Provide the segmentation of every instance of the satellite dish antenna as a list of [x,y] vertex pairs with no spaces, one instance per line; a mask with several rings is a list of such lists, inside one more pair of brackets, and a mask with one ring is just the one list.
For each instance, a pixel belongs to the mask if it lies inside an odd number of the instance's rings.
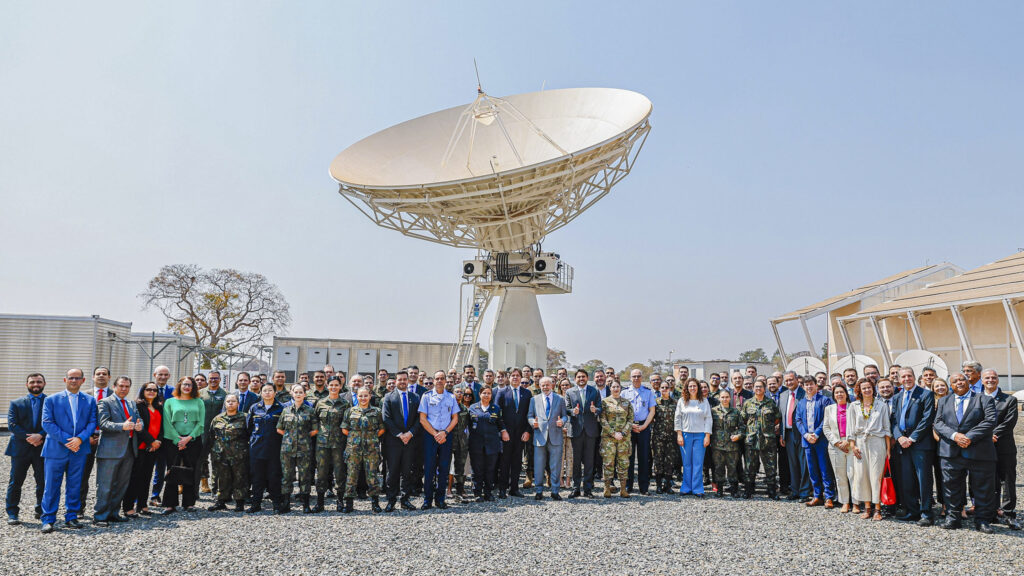
[[587,88],[548,90],[496,98],[483,91],[478,72],[477,94],[473,103],[436,112],[388,128],[351,145],[332,161],[329,171],[343,197],[378,225],[412,237],[457,247],[477,249],[476,259],[464,262],[462,288],[472,286],[473,293],[460,317],[460,338],[449,361],[453,367],[468,362],[478,339],[479,321],[494,296],[502,299],[492,332],[490,366],[546,365],[547,341],[536,298],[537,294],[563,294],[572,292],[573,269],[554,252],[541,252],[541,243],[547,234],[568,224],[605,195],[629,173],[650,130],[651,101],[639,93],[621,89]]
[[920,376],[924,368],[931,368],[935,370],[938,377],[948,381],[949,372],[946,364],[939,356],[929,351],[917,349],[905,351],[895,358],[894,363],[904,367],[908,367],[913,368],[916,376]]
[[855,355],[850,355],[839,358],[832,366],[831,373],[841,373],[847,369],[852,368],[856,370],[859,377],[863,377],[863,370],[866,365],[877,365],[876,361],[870,357],[865,355],[857,354]]
[[804,376],[813,375],[819,372],[823,372],[827,374],[827,369],[825,364],[819,358],[809,356],[795,358],[787,364],[786,371],[792,371],[799,375]]

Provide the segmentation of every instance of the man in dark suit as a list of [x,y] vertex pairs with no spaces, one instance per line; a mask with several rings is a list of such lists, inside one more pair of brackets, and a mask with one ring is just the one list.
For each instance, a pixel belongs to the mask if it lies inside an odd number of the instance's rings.
[[997,506],[996,489],[996,472],[997,452],[992,438],[997,422],[996,404],[991,397],[971,391],[970,384],[964,374],[956,373],[950,379],[951,394],[940,399],[933,427],[940,438],[938,453],[941,461],[944,484],[947,518],[942,527],[950,530],[961,527],[961,514],[966,501],[966,487],[968,474],[975,505],[974,520],[977,531],[989,534],[993,532],[991,522],[995,520]]
[[901,502],[907,512],[897,520],[918,522],[922,526],[933,525],[932,512],[933,461],[935,445],[932,429],[935,416],[935,402],[933,393],[925,388],[917,386],[914,370],[909,367],[901,367],[898,372],[901,388],[894,398],[891,416],[892,435],[895,440],[893,448],[899,454]]
[[573,490],[568,498],[575,498],[581,496],[581,489],[588,498],[593,498],[594,474],[594,462],[595,446],[599,443],[600,433],[599,421],[601,410],[601,402],[597,389],[588,385],[589,376],[586,370],[578,369],[575,374],[576,386],[566,392],[566,400],[570,421],[569,433],[573,454],[573,466],[572,470]]
[[522,374],[521,369],[513,368],[509,375],[509,386],[501,391],[496,403],[501,410],[509,441],[504,441],[498,478],[499,498],[505,499],[509,495],[522,497],[519,487],[519,477],[522,470],[523,450],[525,445],[529,443],[531,426],[528,421],[529,405],[532,394],[521,386]]
[[422,452],[420,433],[422,429],[419,417],[419,406],[420,396],[409,391],[409,374],[403,370],[396,373],[396,388],[385,397],[382,410],[385,428],[385,452],[387,456],[387,481],[386,491],[388,502],[384,512],[393,512],[401,490],[401,507],[406,510],[416,510],[410,499],[413,495],[415,454]]
[[35,517],[39,518],[42,513],[41,505],[44,492],[45,478],[42,451],[45,435],[42,425],[42,415],[43,403],[46,397],[43,391],[45,387],[45,379],[42,374],[34,373],[28,376],[26,380],[27,395],[11,402],[9,406],[7,425],[11,435],[5,454],[11,457],[11,471],[6,496],[6,511],[9,525],[20,525],[19,513],[22,490],[29,468],[32,469],[36,487]]
[[65,500],[65,527],[73,529],[84,528],[78,519],[82,504],[79,500],[85,457],[90,451],[89,439],[96,427],[97,411],[94,398],[79,391],[85,379],[83,370],[71,369],[66,372],[64,391],[47,397],[43,403],[42,424],[46,433],[42,454],[44,459],[45,481],[41,520],[43,533],[53,533],[62,488],[66,477]]
[[128,520],[118,515],[118,509],[128,485],[138,446],[135,436],[142,428],[142,422],[134,402],[129,402],[126,398],[132,386],[131,380],[124,375],[116,380],[113,395],[107,397],[98,404],[98,427],[101,431],[101,437],[96,450],[97,472],[97,491],[95,507],[94,524],[103,528],[111,522],[123,522]]
[[1002,521],[1013,530],[1020,530],[1021,526],[1016,517],[1016,484],[1017,450],[1014,437],[1014,431],[1018,418],[1018,403],[1015,397],[1000,390],[998,376],[995,370],[989,369],[982,372],[982,381],[985,395],[994,399],[997,415],[997,423],[992,435],[997,454],[997,476],[996,497],[1002,496],[996,518]]
[[809,493],[811,489],[806,460],[802,446],[802,439],[796,426],[795,419],[797,405],[805,396],[804,390],[800,388],[796,373],[792,371],[786,371],[783,376],[783,383],[786,389],[781,391],[779,407],[782,418],[779,428],[779,436],[780,444],[786,451],[786,458],[788,463],[790,482],[788,500],[810,501]]

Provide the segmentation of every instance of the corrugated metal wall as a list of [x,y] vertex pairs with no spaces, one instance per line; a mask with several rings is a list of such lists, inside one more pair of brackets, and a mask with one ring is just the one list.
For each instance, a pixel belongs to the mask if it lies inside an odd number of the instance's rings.
[[[320,350],[322,356],[335,357],[332,353],[342,349],[350,350],[348,366],[335,365],[335,369],[350,375],[356,373],[359,360],[358,350],[367,350],[375,352],[377,357],[374,372],[381,366],[381,351],[397,352],[397,367],[402,368],[409,365],[417,365],[420,369],[430,372],[440,369],[448,369],[447,364],[453,344],[447,343],[434,343],[322,339],[274,337],[274,368],[278,369],[279,363],[285,356],[277,352],[281,347],[294,347],[298,349],[297,358],[290,358],[289,362],[293,362],[283,369],[287,371],[294,370],[293,366],[297,365],[298,373],[323,368],[324,362],[313,362],[309,357],[309,350]],[[393,365],[395,360],[386,355],[385,363]],[[473,363],[477,363],[479,347],[473,354]]]
[[131,324],[94,317],[75,317],[0,315],[0,418],[5,419],[10,401],[25,394],[25,379],[29,373],[40,372],[47,378],[46,392],[52,393],[64,389],[62,379],[69,368],[82,368],[87,378],[87,383],[82,389],[92,389],[88,378],[95,367],[101,365],[108,366],[114,376],[129,370],[125,343],[115,341],[126,339],[130,335]]
[[[152,373],[156,366],[164,365],[168,367],[171,373],[171,384],[175,383],[181,377],[195,374],[195,354],[188,348],[195,345],[194,338],[176,335],[144,333],[131,333],[130,338],[133,342],[127,346],[129,369],[126,375],[133,380],[133,389],[152,379]],[[155,354],[151,362],[150,357]]]

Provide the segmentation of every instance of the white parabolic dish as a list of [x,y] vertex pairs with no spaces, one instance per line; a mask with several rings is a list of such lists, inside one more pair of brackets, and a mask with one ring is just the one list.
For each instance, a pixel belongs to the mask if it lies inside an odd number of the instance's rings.
[[479,120],[472,137],[452,138],[467,107],[453,107],[396,125],[353,144],[331,161],[330,174],[340,185],[340,192],[378,225],[398,230],[404,234],[450,245],[497,251],[521,250],[569,222],[606,194],[628,172],[650,128],[648,120],[653,105],[645,96],[628,90],[601,88],[575,88],[519,94],[499,99],[519,114],[501,113],[501,122]]

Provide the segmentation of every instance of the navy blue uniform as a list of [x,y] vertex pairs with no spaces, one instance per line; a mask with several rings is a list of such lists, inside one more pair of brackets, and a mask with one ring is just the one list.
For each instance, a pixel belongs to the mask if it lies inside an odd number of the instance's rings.
[[501,433],[505,431],[505,426],[501,410],[492,403],[484,410],[479,401],[469,407],[470,417],[468,428],[469,433],[468,444],[471,463],[473,470],[473,490],[475,495],[490,498],[494,487],[496,465],[502,449]]
[[281,448],[281,436],[277,432],[277,422],[283,411],[283,406],[275,401],[269,408],[261,401],[250,408],[248,417],[250,434],[249,451],[250,480],[252,485],[252,505],[259,505],[266,490],[277,507],[281,504],[281,491],[282,471],[280,454]]

